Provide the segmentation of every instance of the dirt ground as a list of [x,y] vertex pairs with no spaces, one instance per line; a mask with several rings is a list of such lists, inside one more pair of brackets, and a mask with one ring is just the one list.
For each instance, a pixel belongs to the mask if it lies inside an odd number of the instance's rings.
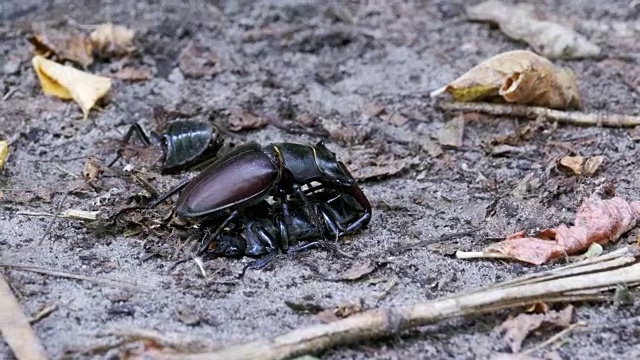
[[[324,308],[361,301],[365,309],[416,303],[559,265],[535,267],[508,261],[462,261],[451,256],[457,250],[479,250],[494,239],[520,230],[549,227],[571,221],[583,197],[610,181],[620,196],[638,200],[640,170],[637,166],[639,133],[634,129],[583,128],[467,114],[463,147],[438,152],[437,133],[455,114],[442,114],[428,94],[487,57],[509,50],[527,48],[485,24],[465,22],[462,1],[353,1],[331,5],[311,0],[219,1],[124,1],[13,0],[0,3],[0,90],[7,99],[0,103],[0,139],[11,140],[11,157],[0,175],[4,198],[0,203],[0,262],[36,266],[140,284],[136,290],[9,269],[3,270],[29,316],[53,304],[59,309],[33,326],[52,358],[114,358],[120,351],[82,353],[95,344],[115,341],[99,335],[115,329],[148,329],[189,334],[218,345],[245,341],[320,322],[317,317],[292,310],[284,302],[311,303]],[[248,271],[243,280],[236,277],[250,260],[216,259],[204,261],[211,278],[203,279],[193,261],[169,270],[174,260],[168,258],[183,241],[144,233],[126,237],[120,232],[104,233],[81,222],[60,219],[46,232],[52,218],[21,215],[17,212],[54,212],[90,154],[108,162],[129,124],[136,122],[153,129],[152,108],[158,106],[194,114],[215,114],[215,121],[225,128],[229,112],[239,109],[271,115],[289,125],[323,130],[325,136],[292,134],[275,127],[225,134],[228,143],[289,141],[313,144],[321,139],[362,178],[368,170],[382,175],[362,182],[375,210],[369,228],[344,240],[343,252],[379,262],[377,270],[363,279],[350,282],[328,281],[358,261],[318,250],[282,257],[263,271]],[[152,80],[139,82],[115,81],[107,103],[84,122],[76,104],[44,96],[31,65],[31,48],[26,39],[37,28],[85,30],[104,21],[122,24],[136,30],[137,53],[127,62],[154,70]],[[569,24],[604,48],[603,59],[557,62],[577,72],[585,112],[602,111],[638,115],[640,77],[639,8],[633,1],[549,1],[535,2],[540,15]],[[482,359],[510,349],[496,328],[509,314],[499,314],[449,321],[401,334],[396,338],[329,350],[320,356],[327,359]],[[562,359],[630,359],[640,357],[640,303],[621,308],[610,303],[577,304],[574,321],[586,321],[589,325],[575,330],[555,348]],[[71,191],[61,209],[113,210],[142,189],[112,174],[104,178],[97,190]],[[554,169],[557,158],[571,153],[606,156],[605,163],[594,178],[573,178]],[[510,135],[528,125],[529,135],[515,144],[516,151],[492,156],[487,147],[496,136]],[[478,227],[474,234],[402,252],[392,251],[400,246]],[[162,176],[150,171],[147,175],[156,188],[164,189],[193,174]],[[179,61],[187,46],[203,49],[194,68]],[[89,68],[94,73],[109,74],[120,65],[114,61],[99,61]],[[558,332],[548,328],[525,340],[524,348],[532,347]],[[636,240],[634,231],[604,250],[608,251]],[[8,347],[0,340],[0,358],[12,359]],[[398,283],[379,299],[395,277]],[[546,349],[532,354],[543,358]]]

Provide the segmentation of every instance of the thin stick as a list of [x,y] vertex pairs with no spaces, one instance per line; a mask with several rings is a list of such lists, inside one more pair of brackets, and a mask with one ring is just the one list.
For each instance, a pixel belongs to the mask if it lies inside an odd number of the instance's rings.
[[11,349],[18,360],[46,360],[47,358],[45,350],[31,327],[27,318],[22,311],[19,303],[13,294],[4,276],[0,274],[0,331],[4,339]]
[[47,317],[52,313],[58,309],[58,305],[54,305],[46,307],[40,311],[34,316],[29,320],[30,324],[34,324],[43,319]]
[[64,168],[60,165],[54,162],[53,163],[53,164],[57,169],[66,174],[72,177],[73,178],[78,178],[79,176]]
[[443,102],[439,104],[440,109],[447,111],[477,112],[500,116],[510,116],[534,119],[541,117],[563,123],[585,126],[626,127],[632,127],[640,125],[640,116],[600,113],[588,113],[563,111],[540,107],[508,104],[474,103],[452,102]]
[[149,291],[152,289],[146,286],[119,280],[114,280],[105,278],[88,276],[62,271],[43,268],[30,265],[16,264],[10,264],[0,263],[0,267],[11,268],[9,269],[15,270],[31,272],[47,275],[91,282],[133,290],[144,291]]
[[57,219],[61,211],[63,205],[67,198],[69,194],[69,191],[67,191],[64,196],[63,198],[58,205],[52,219],[49,223],[42,237],[38,243],[38,246],[42,245],[42,244],[48,235],[53,225]]
[[520,353],[527,355],[539,350],[547,346],[563,337],[573,330],[578,327],[582,327],[587,326],[587,322],[580,321],[579,322],[572,324],[568,327],[559,332],[545,341],[539,344],[532,348]]

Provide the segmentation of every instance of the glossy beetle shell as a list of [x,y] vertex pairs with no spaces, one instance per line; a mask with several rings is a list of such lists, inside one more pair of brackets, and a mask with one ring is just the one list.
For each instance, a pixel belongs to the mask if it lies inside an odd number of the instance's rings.
[[164,164],[164,168],[169,169],[182,166],[196,159],[209,149],[210,145],[216,142],[217,135],[212,124],[208,122],[183,120],[177,120],[170,123],[164,135],[167,148],[166,151],[166,158]]
[[264,153],[257,144],[249,144],[240,147],[218,160],[193,179],[183,190],[176,204],[176,213],[183,217],[196,217],[206,215],[216,216],[224,211],[252,205],[259,201],[263,200],[266,195],[272,191],[278,180],[278,173],[269,155]]

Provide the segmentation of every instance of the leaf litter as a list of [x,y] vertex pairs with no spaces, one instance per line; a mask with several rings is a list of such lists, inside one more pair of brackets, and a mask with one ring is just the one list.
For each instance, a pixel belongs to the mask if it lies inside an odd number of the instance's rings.
[[477,5],[466,8],[466,12],[469,20],[495,23],[499,25],[501,31],[510,38],[526,42],[537,52],[551,59],[578,59],[599,56],[602,49],[572,29],[556,23],[537,19],[534,13],[534,8],[529,4],[522,4],[512,5],[497,1],[488,1]]
[[553,327],[566,328],[571,325],[571,321],[573,314],[573,306],[569,305],[560,311],[549,311],[545,313],[537,313],[533,314],[521,313],[514,317],[511,317],[502,323],[498,328],[499,332],[504,333],[504,338],[509,345],[513,353],[517,353],[521,350],[523,341],[534,331],[542,327]]
[[32,61],[35,70],[38,76],[40,83],[45,94],[54,96],[66,100],[74,100],[82,108],[84,120],[88,118],[90,109],[94,107],[99,99],[103,98],[109,91],[111,87],[111,79],[104,77],[95,75],[81,71],[70,66],[65,66],[40,56],[35,56]]
[[605,156],[594,156],[590,157],[576,156],[566,156],[559,159],[558,164],[559,169],[577,176],[583,175],[589,177],[593,176],[597,171],[605,160]]
[[602,245],[615,241],[622,235],[635,227],[640,219],[640,201],[628,201],[620,197],[615,197],[605,200],[596,195],[592,195],[583,202],[576,214],[575,224],[571,226],[562,224],[557,227],[543,230],[535,237],[528,237],[524,230],[510,235],[504,241],[488,246],[480,253],[457,252],[456,257],[461,258],[486,257],[495,257],[515,259],[531,264],[540,265],[559,258],[586,250],[594,243]]
[[557,67],[547,59],[527,50],[516,50],[502,53],[485,60],[445,86],[432,92],[430,97],[436,97],[446,92],[452,95],[454,100],[462,102],[489,101],[499,100],[503,102],[559,109],[580,108],[580,96],[575,75],[570,69]]

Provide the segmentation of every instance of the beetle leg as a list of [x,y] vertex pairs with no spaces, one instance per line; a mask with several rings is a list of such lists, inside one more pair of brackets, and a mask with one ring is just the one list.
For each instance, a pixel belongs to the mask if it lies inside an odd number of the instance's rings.
[[321,244],[317,241],[307,243],[303,244],[299,244],[290,248],[288,252],[289,254],[303,251],[308,250],[312,248],[319,247],[320,245]]
[[324,218],[325,224],[328,228],[331,234],[335,237],[335,241],[337,241],[341,233],[341,229],[339,224],[332,218],[327,213],[324,209],[319,210]]
[[345,229],[338,235],[341,236],[348,234],[361,228],[367,226],[371,218],[372,210],[371,204],[359,186],[355,185],[356,186],[351,187],[347,193],[354,197],[355,200],[361,205],[364,210],[364,214],[357,220],[353,222]]
[[198,251],[197,251],[196,255],[200,255],[209,248],[210,243],[219,236],[223,229],[227,226],[230,221],[238,215],[239,211],[240,210],[236,209],[228,216],[208,238],[202,245]]
[[277,213],[275,220],[280,235],[278,240],[280,251],[286,252],[289,248],[290,242],[296,239],[289,239],[288,227],[285,220]]
[[[133,123],[122,140],[122,147],[125,147],[130,141],[133,134],[136,134],[139,139],[143,142],[146,147],[151,146],[152,143],[150,138],[147,135],[142,128],[138,123]],[[118,149],[116,158],[109,163],[107,167],[110,167],[116,163],[122,156],[122,148]]]
[[[320,232],[321,238],[325,239],[325,229],[320,220],[320,215],[321,211],[318,210],[318,206],[309,200],[305,194],[300,187],[296,187],[295,191],[298,196],[305,204],[304,209],[305,213],[312,219],[314,225]],[[313,213],[310,213],[310,209],[313,209]]]
[[255,270],[259,270],[263,268],[275,260],[277,252],[270,252],[261,258],[251,262],[244,267],[241,273],[240,277],[243,277],[247,269]]
[[186,179],[168,191],[164,193],[157,199],[149,205],[148,204],[147,209],[155,208],[156,207],[167,200],[169,198],[177,193],[183,189],[191,180],[192,179]]

